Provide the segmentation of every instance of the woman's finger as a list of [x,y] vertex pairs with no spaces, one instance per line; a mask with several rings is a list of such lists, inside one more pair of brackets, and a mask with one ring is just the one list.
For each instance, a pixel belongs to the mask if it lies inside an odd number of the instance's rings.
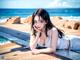
[[33,28],[37,31],[40,32],[39,28],[38,30],[37,28],[34,24]]

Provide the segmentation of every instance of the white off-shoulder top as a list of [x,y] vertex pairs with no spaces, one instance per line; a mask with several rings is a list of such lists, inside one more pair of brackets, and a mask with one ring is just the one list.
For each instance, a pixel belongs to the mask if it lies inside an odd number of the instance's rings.
[[[68,47],[69,41],[67,40],[64,39],[66,38],[58,38],[57,49],[67,49]],[[38,46],[46,47],[50,48],[50,46],[52,41],[51,36],[48,36],[47,39],[48,40],[46,40],[44,45],[39,42],[38,41]],[[52,30],[55,30],[57,28],[52,28]]]

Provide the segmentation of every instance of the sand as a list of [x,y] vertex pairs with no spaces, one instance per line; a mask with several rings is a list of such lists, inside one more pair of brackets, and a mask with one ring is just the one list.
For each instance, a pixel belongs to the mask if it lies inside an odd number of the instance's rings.
[[12,50],[11,49],[20,47],[22,46],[15,44],[17,43],[11,43],[13,42],[5,44],[4,45],[0,45],[0,53],[8,52]]
[[32,51],[20,52],[22,51],[15,51],[17,52],[12,52],[4,55],[4,59],[9,60],[60,60],[60,59],[56,57],[53,55],[53,56],[46,54],[40,54],[34,55],[30,52]]
[[6,24],[0,25],[1,26],[5,27],[16,30],[24,32],[30,32],[31,28],[30,24],[26,23],[28,24]]

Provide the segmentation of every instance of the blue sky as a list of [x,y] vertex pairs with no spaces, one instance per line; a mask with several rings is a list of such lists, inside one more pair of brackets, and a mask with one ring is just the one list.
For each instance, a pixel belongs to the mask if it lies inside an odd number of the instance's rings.
[[80,8],[80,0],[0,0],[0,8]]

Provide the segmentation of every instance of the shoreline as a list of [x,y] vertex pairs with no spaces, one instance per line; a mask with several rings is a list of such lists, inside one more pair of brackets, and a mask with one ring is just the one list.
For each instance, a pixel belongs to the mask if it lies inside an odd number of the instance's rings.
[[[65,20],[72,21],[80,21],[80,16],[50,16],[51,21],[53,18],[54,17],[61,17],[65,22]],[[8,18],[1,18],[0,21],[0,25],[4,25],[5,23],[10,17],[6,17]],[[32,15],[25,17],[21,17],[19,16],[21,21],[23,22],[25,20],[31,16]],[[16,17],[17,16],[14,16],[10,18]]]
[[7,41],[3,43],[0,43],[0,47],[2,45],[4,45],[12,42],[9,41]]

